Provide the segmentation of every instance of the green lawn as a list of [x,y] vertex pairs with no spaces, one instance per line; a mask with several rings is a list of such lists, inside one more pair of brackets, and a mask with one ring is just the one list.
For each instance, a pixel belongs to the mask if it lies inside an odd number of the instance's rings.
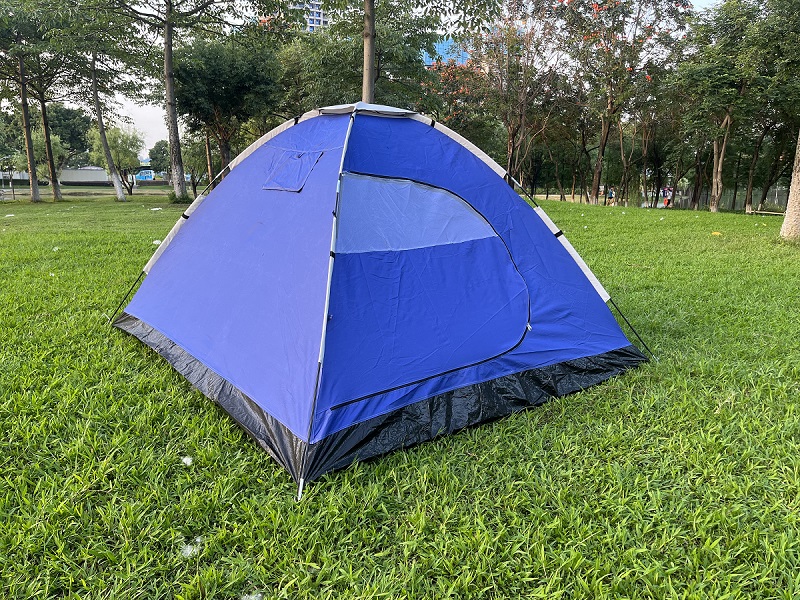
[[129,204],[98,200],[36,205],[4,202],[0,208],[0,592],[2,598],[571,598],[794,598],[800,596],[800,247],[778,242],[779,218],[550,203],[544,205],[660,358],[625,376],[524,413],[336,473],[311,484],[298,504],[292,479],[248,439],[225,413],[195,391],[156,354],[105,322],[123,293],[183,210],[156,196],[135,196]]
[[[62,196],[65,201],[110,199],[114,199],[114,189],[110,186],[66,185],[61,185]],[[171,185],[161,182],[141,185],[135,188],[131,200],[135,201],[142,196],[167,196],[172,189]],[[7,204],[13,200],[26,201],[30,198],[30,191],[26,184],[16,183],[13,195],[7,181],[2,189],[0,206]],[[52,190],[47,184],[39,187],[42,201],[52,201]]]

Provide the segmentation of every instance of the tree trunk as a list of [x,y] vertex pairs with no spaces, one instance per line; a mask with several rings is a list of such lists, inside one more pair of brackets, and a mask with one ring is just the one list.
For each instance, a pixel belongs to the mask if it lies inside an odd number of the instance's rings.
[[[624,134],[622,121],[618,120],[618,127],[621,163],[623,168],[621,177],[617,191],[618,202],[622,202],[627,196],[627,186],[630,175],[629,174],[631,161],[625,156],[624,141]],[[634,136],[632,136],[632,146],[635,146],[635,128],[634,130]]]
[[375,43],[376,39],[375,24],[375,4],[374,0],[364,0],[364,28],[363,35],[364,41],[363,56],[364,60],[362,82],[362,101],[368,103],[374,103],[375,65]]
[[785,216],[780,232],[780,236],[784,239],[791,240],[800,240],[800,134],[798,137],[798,145],[795,154],[792,177]]
[[732,122],[730,108],[721,125],[724,130],[723,138],[716,137],[713,142],[714,158],[712,178],[712,184],[710,200],[710,212],[718,212],[723,190],[723,186],[722,173],[727,145]]
[[738,192],[739,182],[739,175],[741,160],[741,152],[739,152],[737,156],[737,161],[735,169],[734,180],[734,185],[733,196],[731,206],[731,211],[735,211]]
[[656,202],[663,202],[663,199],[661,195],[661,191],[664,186],[664,182],[663,165],[658,150],[658,146],[655,142],[655,136],[654,134],[653,157],[653,164],[655,177],[654,178],[654,185]]
[[703,178],[701,158],[702,149],[698,149],[696,154],[695,165],[695,179],[690,204],[690,208],[694,210],[698,210],[700,197],[702,189],[702,182]]
[[124,170],[120,172],[120,179],[124,188],[128,195],[132,196],[133,192],[133,181],[129,177],[129,173]]
[[33,144],[27,93],[27,81],[23,56],[20,54],[18,58],[18,68],[20,87],[21,110],[26,150],[26,155],[28,168],[31,202],[40,202],[41,199],[36,172],[36,167]]
[[[603,116],[601,120],[601,135],[598,149],[598,153],[594,167],[591,192],[591,202],[597,204],[599,200],[599,188],[602,174],[604,154],[610,131],[610,114],[607,116]],[[609,97],[608,104],[609,114],[612,107],[612,102]]]
[[175,195],[178,199],[186,198],[187,194],[185,176],[181,152],[176,102],[173,62],[173,46],[174,10],[172,0],[167,0],[165,10],[164,33],[164,71],[165,93],[166,116],[168,132],[172,182]]
[[[682,155],[677,158],[674,170],[673,185],[672,199],[674,203],[679,190],[679,183],[690,169],[688,168],[684,169]],[[681,194],[681,198],[676,206],[682,208],[683,208],[683,194]]]
[[100,102],[97,82],[96,61],[96,53],[92,53],[91,68],[92,80],[91,84],[92,90],[92,95],[95,111],[99,135],[105,159],[115,192],[116,199],[122,202],[126,201],[126,196],[118,170],[116,169],[108,142],[104,123],[102,107]]
[[206,129],[205,134],[205,149],[206,153],[207,169],[209,181],[210,189],[213,189],[213,182],[215,176],[213,172],[213,165],[211,152],[210,139],[208,131]]
[[510,124],[506,126],[507,132],[507,157],[506,180],[513,189],[515,180],[520,180],[522,175],[520,171],[520,162],[521,144],[524,134],[524,121],[520,120],[517,124]]
[[39,98],[42,125],[45,144],[45,151],[53,199],[57,202],[62,200],[62,196],[60,186],[58,179],[58,174],[52,150],[51,135],[50,127],[47,115],[46,103],[43,94]]
[[788,166],[788,164],[781,168],[781,152],[776,152],[773,160],[765,183],[757,210],[762,210],[764,209],[769,189],[779,181]]
[[752,203],[752,195],[754,183],[754,176],[762,145],[766,135],[771,127],[766,127],[761,133],[755,144],[753,155],[748,172],[748,181],[745,202],[745,210],[747,214],[751,214],[753,212]]
[[565,194],[560,175],[559,165],[553,158],[553,156],[549,146],[547,146],[547,150],[551,161],[555,167],[555,175],[561,202],[566,200]]
[[587,189],[586,182],[586,175],[585,171],[581,173],[580,192],[580,201],[582,204],[584,193],[586,196],[587,204],[591,204],[591,200]]
[[230,146],[230,142],[227,138],[219,137],[218,142],[219,150],[221,158],[221,165],[222,171],[229,165],[231,158],[230,159],[231,151]]
[[718,212],[719,208],[719,202],[722,191],[721,166],[722,162],[721,155],[721,144],[719,138],[713,139],[713,157],[712,182],[709,208],[710,212]]
[[644,202],[647,206],[652,207],[648,189],[649,182],[647,176],[649,144],[649,140],[647,127],[643,124],[642,131],[642,183],[641,188],[644,195]]
[[571,197],[571,202],[574,202],[575,193],[576,179],[576,173],[577,173],[575,169],[573,169],[572,176]]

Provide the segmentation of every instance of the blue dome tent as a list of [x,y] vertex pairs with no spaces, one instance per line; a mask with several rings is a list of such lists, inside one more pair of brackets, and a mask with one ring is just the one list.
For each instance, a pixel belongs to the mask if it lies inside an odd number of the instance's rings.
[[217,186],[190,206],[145,267],[146,279],[114,324],[158,351],[200,391],[219,404],[302,485],[331,470],[517,411],[604,381],[647,360],[626,338],[607,305],[608,294],[542,208],[531,208],[504,180],[505,171],[475,146],[428,117],[395,108],[360,103],[314,110],[288,122],[259,139],[234,160]]

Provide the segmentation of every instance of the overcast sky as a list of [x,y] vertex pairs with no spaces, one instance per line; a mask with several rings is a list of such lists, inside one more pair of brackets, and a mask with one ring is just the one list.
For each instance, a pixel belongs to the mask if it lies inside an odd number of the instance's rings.
[[141,156],[146,156],[149,149],[153,147],[156,142],[163,139],[166,140],[168,136],[164,118],[164,111],[162,107],[154,106],[150,105],[146,106],[140,106],[127,99],[121,99],[122,105],[121,111],[123,115],[130,118],[132,127],[142,133],[144,137],[146,147],[140,153]]

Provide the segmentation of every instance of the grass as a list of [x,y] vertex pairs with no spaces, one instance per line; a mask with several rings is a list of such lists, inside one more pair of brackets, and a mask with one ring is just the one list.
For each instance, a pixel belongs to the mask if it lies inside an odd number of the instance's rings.
[[218,409],[137,340],[107,326],[106,318],[184,207],[166,204],[163,197],[142,195],[125,204],[99,199],[38,205],[3,203],[0,224],[0,597],[7,598],[656,598],[792,598],[800,596],[800,324],[797,313],[800,248],[777,241],[780,218],[543,203],[660,359],[604,384],[518,415],[327,476],[308,487],[303,502],[294,502],[295,484]]
[[[93,200],[106,199],[114,199],[114,191],[111,186],[61,185],[61,191],[64,201],[77,201],[89,199]],[[16,182],[13,196],[7,180],[0,189],[0,205],[7,204],[15,201],[27,201],[30,197],[30,191],[26,184],[21,185]],[[164,183],[148,185],[136,187],[133,195],[130,199],[134,201],[143,196],[151,196],[168,195],[172,187]],[[39,189],[42,200],[46,202],[52,201],[52,191],[49,185],[42,185]]]

